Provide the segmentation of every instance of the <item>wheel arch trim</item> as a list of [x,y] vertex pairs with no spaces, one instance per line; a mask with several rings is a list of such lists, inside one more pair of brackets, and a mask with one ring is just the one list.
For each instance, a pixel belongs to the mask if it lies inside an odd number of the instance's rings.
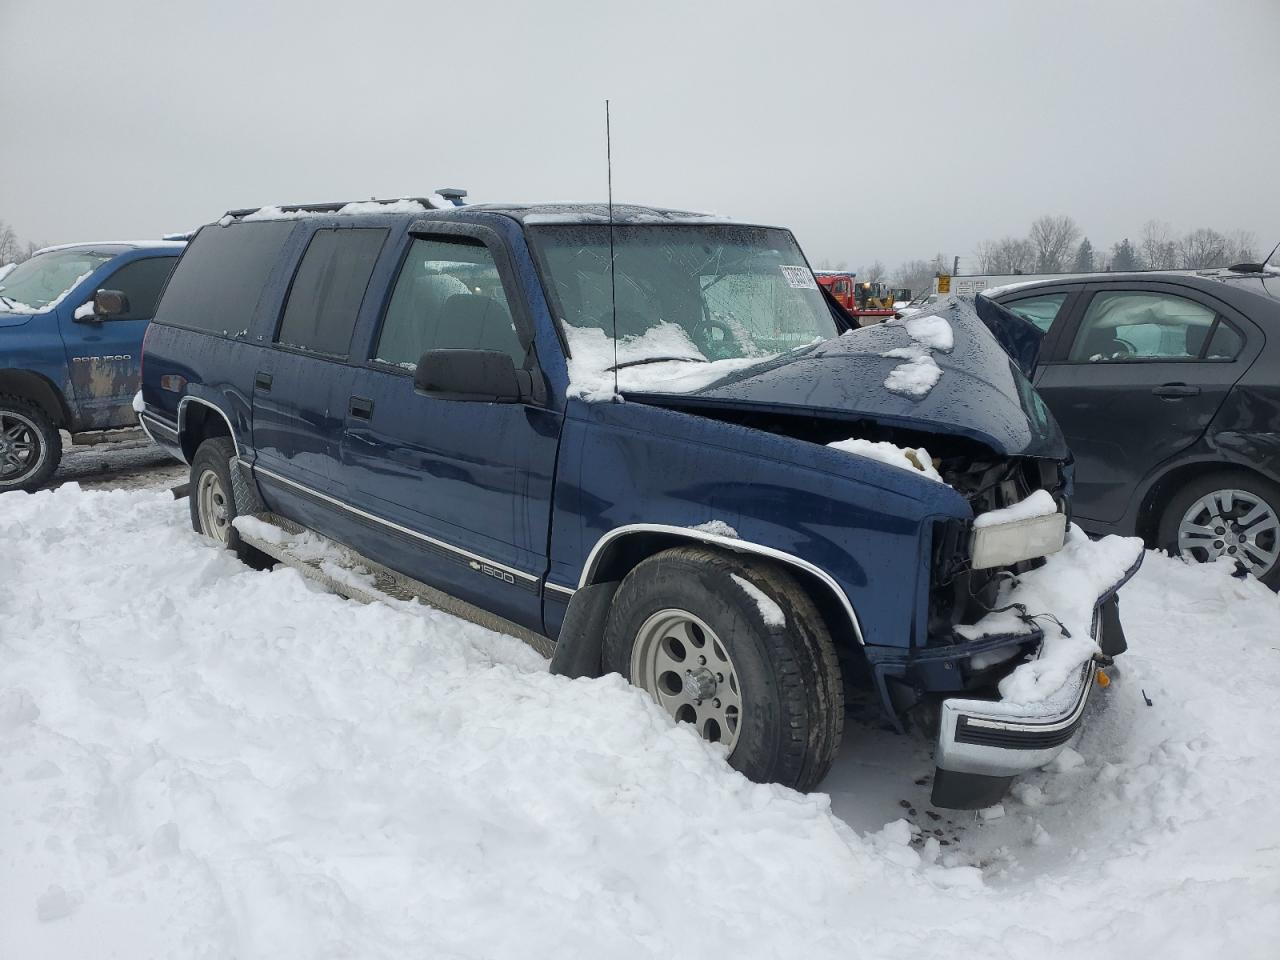
[[230,418],[225,411],[211,401],[196,396],[186,395],[179,401],[177,413],[177,433],[180,442],[184,433],[186,424],[186,408],[189,403],[197,403],[214,411],[225,421],[238,458],[241,457],[241,450],[235,430]]
[[866,643],[856,611],[844,590],[831,575],[811,562],[781,550],[758,543],[681,526],[650,523],[634,523],[617,527],[602,535],[591,548],[579,577],[578,590],[594,582],[595,573],[606,551],[610,546],[629,536],[645,534],[659,534],[689,541],[717,546],[730,551],[766,557],[805,572],[820,581],[832,594],[847,618],[859,645],[864,647]]

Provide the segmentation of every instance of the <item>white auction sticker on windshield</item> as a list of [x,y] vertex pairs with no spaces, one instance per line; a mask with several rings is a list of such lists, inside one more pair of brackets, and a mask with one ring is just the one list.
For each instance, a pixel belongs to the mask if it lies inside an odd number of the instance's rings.
[[816,283],[810,269],[804,266],[796,266],[780,265],[780,269],[789,286],[798,289],[816,289]]

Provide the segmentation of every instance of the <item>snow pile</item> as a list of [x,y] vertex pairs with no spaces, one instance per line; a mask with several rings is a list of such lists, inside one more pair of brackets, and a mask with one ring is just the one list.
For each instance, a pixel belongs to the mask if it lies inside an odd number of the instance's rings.
[[1006,507],[980,514],[973,520],[973,527],[978,528],[1052,515],[1058,512],[1058,506],[1051,493],[1046,490],[1040,489],[1033,492],[1021,501]]
[[134,412],[138,414],[145,412],[146,408],[141,389],[138,390],[133,397],[131,401],[131,407]]
[[718,754],[616,677],[577,682],[547,675],[544,662],[520,643],[412,604],[354,604],[320,592],[289,568],[258,574],[190,533],[186,505],[161,492],[85,493],[74,487],[0,498],[0,769],[0,927],[7,957],[475,958],[690,957],[708,943],[730,956],[989,958],[1272,957],[1280,930],[1280,824],[1273,815],[1279,763],[1280,600],[1256,583],[1152,555],[1122,597],[1131,651],[1091,703],[1082,735],[1048,770],[1020,778],[995,820],[961,814],[926,820],[928,787],[909,780],[921,742],[850,724],[833,783],[865,742],[892,746],[858,771],[858,810],[887,795],[886,812],[861,835],[832,815],[827,797],[745,782]]
[[885,321],[887,326],[903,326],[915,344],[888,351],[882,355],[888,358],[902,359],[906,361],[894,368],[884,382],[885,388],[892,392],[919,400],[929,393],[941,377],[942,371],[932,356],[933,351],[950,352],[954,347],[954,334],[950,323],[942,316],[935,314],[913,315]]
[[747,580],[735,574],[730,574],[732,579],[755,603],[765,624],[772,627],[781,628],[786,626],[785,614],[779,605],[759,588]]
[[914,472],[941,483],[946,483],[936,469],[926,448],[904,448],[888,442],[870,441],[860,438],[852,438],[846,440],[833,442],[826,445],[835,449],[872,459],[885,464]]
[[77,307],[73,314],[73,318],[77,320],[89,318],[95,316],[95,303],[91,300],[84,303]]
[[1070,525],[1062,550],[1046,558],[1043,566],[1019,575],[1013,587],[1006,581],[993,607],[1001,611],[988,614],[975,625],[956,627],[957,632],[970,639],[1021,631],[1025,626],[1018,610],[1004,609],[1017,603],[1044,630],[1044,638],[1038,658],[1020,665],[998,684],[1002,700],[1012,704],[1028,705],[1051,700],[1099,648],[1092,636],[1094,607],[1099,596],[1123,578],[1141,560],[1143,549],[1141,539],[1111,536],[1092,541],[1078,526]]
[[737,530],[726,522],[718,519],[714,519],[694,526],[692,529],[714,535],[731,538],[735,539],[739,537]]
[[616,341],[600,328],[564,326],[571,353],[569,361],[569,395],[592,402],[607,401],[614,397],[614,366],[649,358],[688,358],[659,360],[616,370],[618,391],[682,393],[696,391],[732,373],[773,359],[777,354],[708,361],[683,328],[677,324],[663,321],[638,336],[623,336]]

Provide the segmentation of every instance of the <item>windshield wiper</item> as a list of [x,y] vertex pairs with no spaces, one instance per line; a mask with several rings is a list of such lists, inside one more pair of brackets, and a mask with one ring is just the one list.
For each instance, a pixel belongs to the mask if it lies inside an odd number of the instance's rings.
[[614,371],[629,367],[659,362],[680,361],[708,363],[709,360],[703,357],[677,356],[656,356],[622,362],[605,369],[609,371]]
[[18,307],[18,302],[4,295],[0,295],[0,300],[2,300],[11,307]]

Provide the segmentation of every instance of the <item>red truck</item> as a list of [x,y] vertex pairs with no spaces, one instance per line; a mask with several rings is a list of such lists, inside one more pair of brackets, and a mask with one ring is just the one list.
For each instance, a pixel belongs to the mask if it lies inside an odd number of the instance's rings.
[[866,326],[881,322],[895,315],[892,305],[892,295],[878,282],[859,282],[853,272],[827,271],[814,271],[817,282],[828,290],[836,301],[845,309],[859,326]]

